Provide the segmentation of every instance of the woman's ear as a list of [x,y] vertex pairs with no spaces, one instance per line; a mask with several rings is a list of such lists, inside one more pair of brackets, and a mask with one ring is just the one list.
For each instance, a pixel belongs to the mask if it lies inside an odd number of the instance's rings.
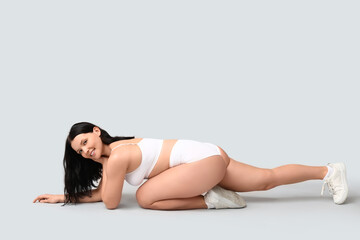
[[94,127],[93,130],[93,132],[97,134],[99,137],[101,134],[101,132],[99,128],[98,127]]

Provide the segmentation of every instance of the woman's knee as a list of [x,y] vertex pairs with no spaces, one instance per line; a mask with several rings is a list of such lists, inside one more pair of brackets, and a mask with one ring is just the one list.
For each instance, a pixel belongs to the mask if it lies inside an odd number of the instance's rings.
[[150,198],[148,196],[144,190],[143,186],[141,186],[141,187],[137,189],[136,194],[136,199],[138,203],[139,206],[146,209],[150,209],[151,207],[152,202]]
[[260,190],[269,190],[277,186],[276,181],[275,174],[273,170],[274,169],[263,169],[262,178],[262,189]]

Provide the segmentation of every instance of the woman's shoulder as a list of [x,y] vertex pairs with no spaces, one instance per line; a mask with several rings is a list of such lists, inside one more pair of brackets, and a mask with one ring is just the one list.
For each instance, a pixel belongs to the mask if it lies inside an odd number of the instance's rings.
[[109,145],[111,149],[112,150],[118,146],[127,145],[135,144],[140,142],[143,138],[134,138],[132,139],[120,140],[113,142]]
[[130,152],[128,148],[131,146],[127,145],[123,147],[121,147],[119,148],[111,152],[111,153],[107,161],[107,163],[108,167],[116,171],[120,169],[121,168],[125,168],[126,170],[129,166],[132,158]]
[[109,159],[109,165],[111,162],[111,165],[119,167],[120,166],[125,166],[128,168],[136,160],[141,158],[141,153],[136,145],[139,142],[144,138],[135,138],[133,139],[121,140],[114,142],[110,144],[111,151],[108,161]]

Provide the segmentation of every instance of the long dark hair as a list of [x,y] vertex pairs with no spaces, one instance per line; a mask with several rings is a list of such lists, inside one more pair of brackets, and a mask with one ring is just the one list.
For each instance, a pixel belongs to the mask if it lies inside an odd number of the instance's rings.
[[92,188],[97,186],[93,183],[99,180],[102,176],[102,164],[89,159],[84,158],[73,150],[71,146],[71,141],[79,134],[93,132],[93,128],[96,127],[100,128],[101,133],[100,137],[103,143],[108,145],[113,142],[120,140],[131,139],[135,138],[134,136],[130,137],[120,137],[118,136],[112,137],[103,129],[91,123],[87,122],[80,122],[75,124],[71,127],[70,131],[66,139],[65,148],[65,152],[63,162],[64,170],[65,174],[64,181],[65,184],[64,189],[65,200],[63,206],[69,203],[75,203],[79,202],[79,198],[85,196],[91,197],[91,192]]

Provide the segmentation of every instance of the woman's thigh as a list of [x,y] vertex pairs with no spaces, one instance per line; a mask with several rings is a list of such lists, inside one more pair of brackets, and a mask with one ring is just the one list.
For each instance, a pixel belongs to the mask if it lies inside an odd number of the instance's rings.
[[243,192],[264,190],[268,189],[270,185],[273,178],[273,173],[271,169],[267,169],[255,167],[244,163],[239,162],[231,158],[230,157],[230,162],[226,169],[226,173],[224,177],[218,185],[224,188],[234,191],[239,192]]
[[200,195],[205,192],[206,192],[219,183],[224,177],[226,170],[226,165],[223,159],[220,155],[214,155],[195,162],[183,164],[173,167],[148,180],[137,190],[136,195],[137,200],[140,206],[148,206],[157,201],[168,199],[188,198]]

